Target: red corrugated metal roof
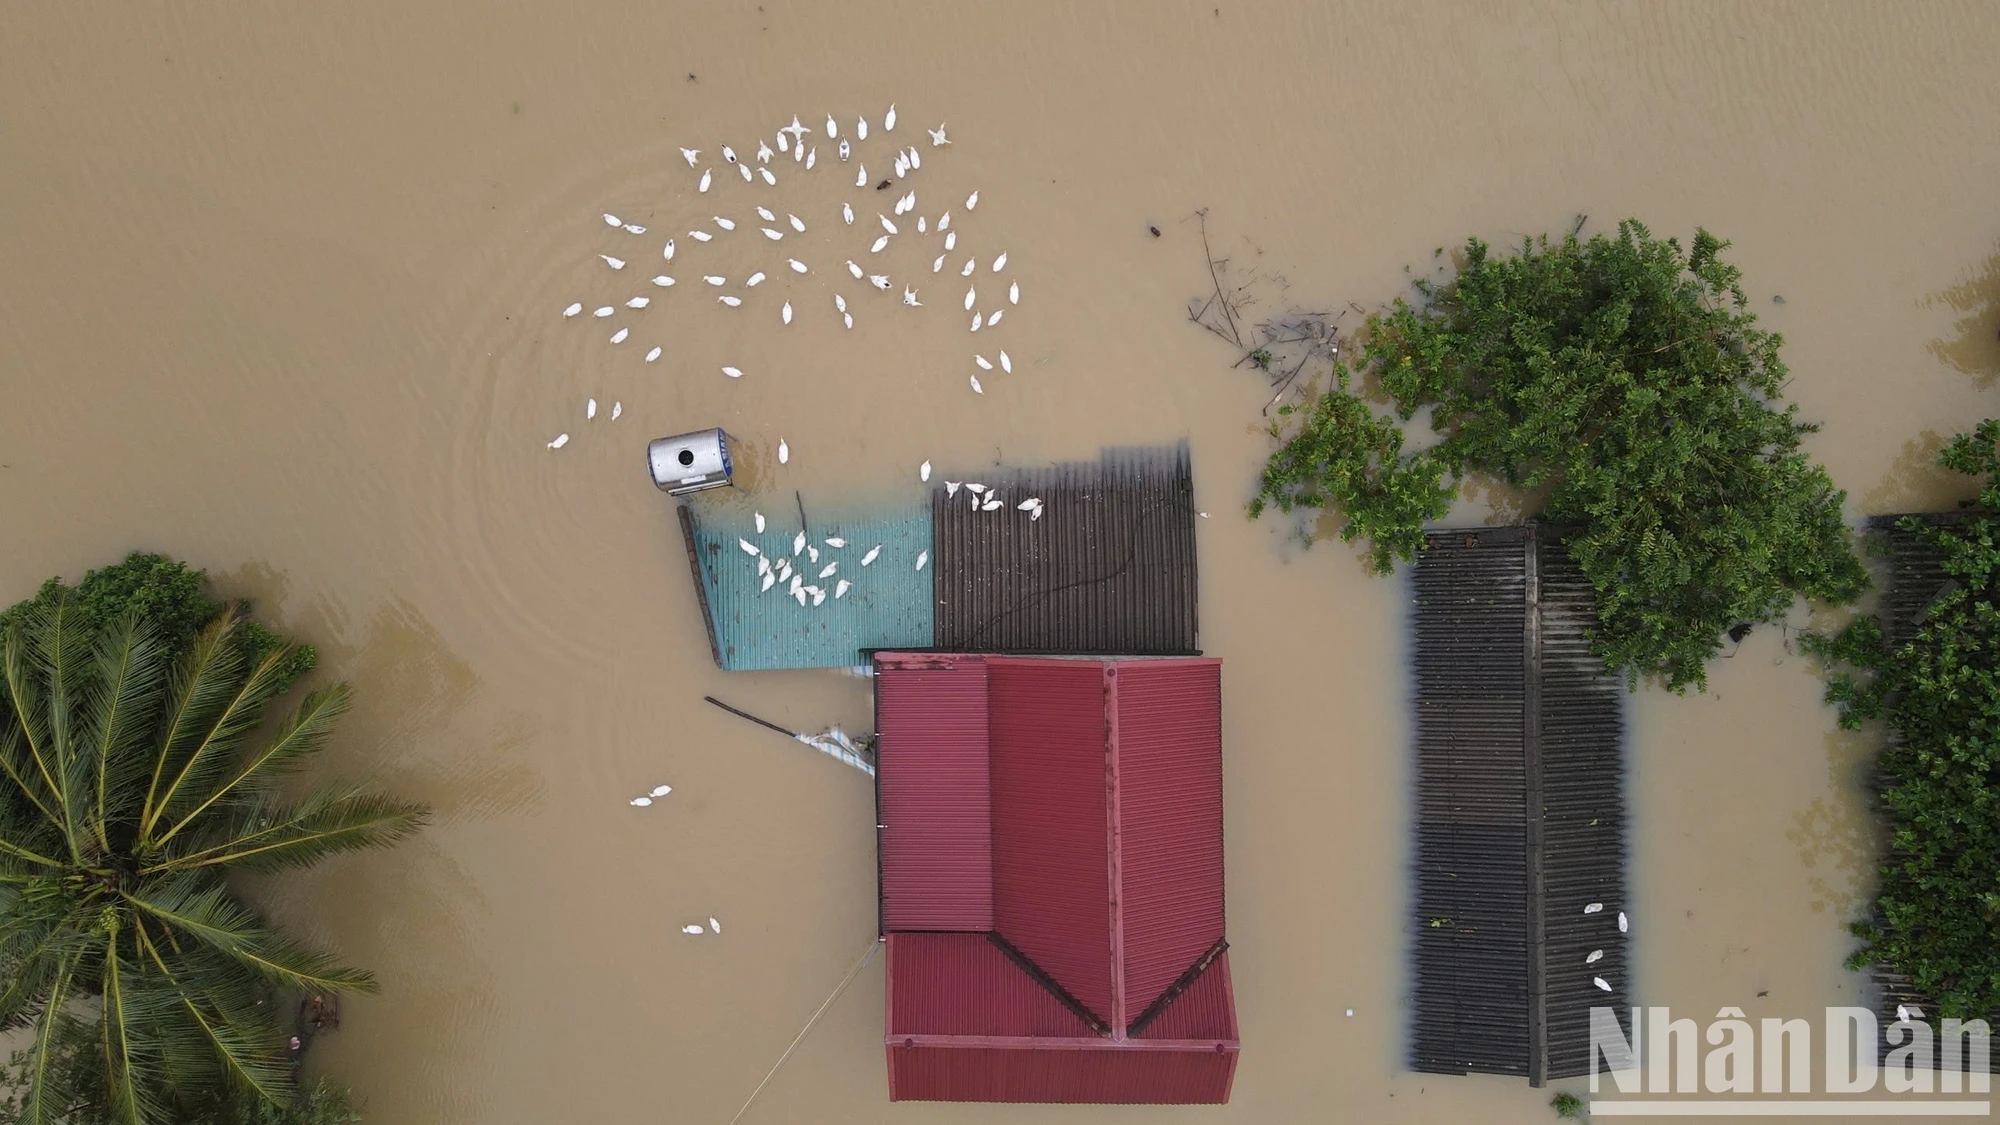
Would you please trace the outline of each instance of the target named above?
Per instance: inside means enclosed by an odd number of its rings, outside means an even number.
[[[1120,895],[1125,1010],[1128,1020],[1139,1015],[1224,935],[1221,782],[1220,661],[1210,660],[1122,661],[1108,671],[1115,679]]]
[[[1106,800],[1107,728],[1102,664],[1097,661],[992,659],[988,663],[991,718],[995,929],[1102,1021],[1114,1023]]]
[[[886,930],[988,931],[994,928],[986,670],[981,658],[934,654],[886,654],[879,660],[877,678],[879,838],[883,924]]]
[[[885,971],[889,981],[885,1026],[888,1039],[911,1035],[1037,1036],[1063,1038],[1093,1038],[1094,1031],[982,934],[936,933],[888,934]]]
[[[1227,1101],[1236,1059],[1236,1026],[1223,931],[1219,660],[1083,660],[884,653],[877,656],[884,920],[890,943],[887,1036],[892,1097],[900,1099],[1162,1103]],[[1128,1038],[1128,1025],[1151,1008],[1149,1021]],[[984,714],[984,740],[973,717]]]

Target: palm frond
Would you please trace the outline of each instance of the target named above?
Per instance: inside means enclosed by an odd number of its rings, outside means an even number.
[[[337,720],[348,710],[352,693],[346,684],[339,683],[309,694],[296,713],[283,724],[264,748],[248,756],[237,771],[226,779],[158,838],[163,846],[196,818],[242,786],[264,779],[296,764],[304,757],[321,748]]]
[[[115,928],[107,937],[102,969],[102,1009],[99,1020],[100,1049],[103,1056],[109,1107],[113,1120],[123,1125],[139,1125],[164,1119],[143,1047],[135,1044],[135,1029],[144,1025],[125,984],[127,967],[119,941],[121,930]]]
[[[247,818],[249,830],[215,845],[159,863],[157,870],[174,871],[211,867],[263,870],[309,866],[334,854],[393,843],[416,831],[428,817],[428,807],[352,789],[318,790],[296,805],[253,809]]]
[[[180,1006],[203,1041],[212,1049],[230,1079],[271,1102],[281,1104],[290,1092],[284,1065],[269,1043],[259,1047],[255,1019],[245,1019],[217,1002],[215,997],[194,983],[178,978],[167,964],[156,941],[142,928],[138,938],[150,961],[173,987]]]
[[[22,1125],[55,1125],[68,1101],[57,1088],[60,1083],[59,1054],[61,1027],[64,1021],[73,1019],[64,1011],[76,970],[76,958],[65,955],[52,973],[48,988],[48,994],[37,1022],[35,1039],[28,1049],[21,1078],[24,1086],[19,1120]]]
[[[106,628],[99,636],[95,652],[97,667],[96,684],[85,713],[84,740],[95,785],[90,824],[103,853],[113,850],[108,823],[138,811],[119,807],[127,790],[141,776],[148,757],[142,745],[155,712],[166,672],[158,639],[135,617],[127,617]]]
[[[4,676],[14,721],[14,735],[26,766],[17,777],[11,768],[9,772],[59,831],[65,826],[58,767],[41,700],[42,694],[32,655],[34,614],[9,623],[4,652],[0,654],[0,676]]]
[[[81,743],[79,726],[96,668],[90,658],[93,635],[83,615],[66,593],[56,597],[45,609],[31,617],[30,657],[36,663],[42,688],[49,752],[55,779],[58,805],[69,850],[79,863],[92,849],[87,814],[91,784],[91,762]]]
[[[276,984],[322,992],[373,991],[376,985],[371,973],[341,967],[331,956],[299,945],[268,931],[252,913],[235,902],[219,879],[179,876],[120,895],[147,915],[215,950]]]
[[[240,610],[232,604],[203,629],[172,672],[158,751],[141,814],[138,834],[142,845],[149,839],[153,825],[162,814],[165,787],[169,785],[206,730],[210,730],[235,693],[244,658],[233,636],[241,624]]]
[[[189,823],[189,811],[204,804],[239,753],[242,740],[258,725],[265,705],[286,687],[287,665],[296,648],[288,645],[268,652],[241,682],[212,722],[191,745],[171,779],[156,794],[151,820],[141,826],[144,841],[158,848]],[[173,827],[160,834],[157,830],[169,819],[176,819]]]

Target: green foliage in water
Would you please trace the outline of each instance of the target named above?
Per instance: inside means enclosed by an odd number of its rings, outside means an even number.
[[[1558,1092],[1552,1099],[1550,1104],[1559,1118],[1572,1119],[1581,1117],[1583,1112],[1583,1103],[1577,1095],[1567,1092]]]
[[[239,605],[219,606],[204,620],[198,572],[141,555],[70,590],[57,584],[7,613],[0,643],[0,1028],[23,1030],[29,1042],[5,1084],[18,1122],[186,1122],[267,1102],[274,1110],[296,1103],[276,989],[326,993],[373,988],[372,978],[276,931],[231,886],[232,874],[303,868],[336,853],[393,842],[417,828],[425,812],[418,806],[346,787],[278,785],[322,747],[350,698],[342,683],[309,693],[294,713],[264,729],[267,709],[312,662],[298,647],[251,628]]]
[[[1614,236],[1527,240],[1512,256],[1496,256],[1478,239],[1467,241],[1464,266],[1449,280],[1416,282],[1417,302],[1402,300],[1367,321],[1359,356],[1314,403],[1284,409],[1273,433],[1285,440],[1268,462],[1251,509],[1337,508],[1343,540],[1368,539],[1371,566],[1382,573],[1423,549],[1423,524],[1443,517],[1463,480],[1478,473],[1548,496],[1541,518],[1567,530],[1567,549],[1598,591],[1595,652],[1632,682],[1655,675],[1676,691],[1705,685],[1705,667],[1733,626],[1777,620],[1802,596],[1833,603],[1850,602],[1867,588],[1866,575],[1841,518],[1844,495],[1800,447],[1814,429],[1781,399],[1788,372],[1779,355],[1781,337],[1758,328],[1720,240],[1700,230],[1688,250],[1628,219]],[[1349,383],[1352,372],[1373,374],[1393,403],[1397,419],[1378,415]],[[1422,410],[1440,438],[1428,448],[1407,450],[1404,426]]]
[[[1878,762],[1883,810],[1891,823],[1890,854],[1870,919],[1854,928],[1865,944],[1849,962],[1854,969],[1875,963],[1908,977],[1943,1010],[1932,1015],[1980,1019],[2000,1010],[2000,610],[1995,606],[2000,562],[2000,421],[1989,420],[1951,442],[1939,459],[1947,468],[1986,479],[1977,505],[1962,522],[1937,525],[1913,517],[1898,525],[1939,547],[1949,580],[1905,642],[1891,646],[1877,617],[1858,617],[1836,635],[1805,637],[1804,646],[1832,665],[1827,698],[1840,706],[1844,728],[1882,718],[1893,733]]]

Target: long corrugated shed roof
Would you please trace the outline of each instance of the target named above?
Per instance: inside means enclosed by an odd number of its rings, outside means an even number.
[[[1554,538],[1531,526],[1434,532],[1413,569],[1417,751],[1413,1068],[1423,1072],[1520,1074],[1535,1083],[1587,1073],[1589,1008],[1612,1007],[1624,1021],[1629,965],[1618,916],[1624,908],[1625,808],[1622,793],[1622,686],[1587,649],[1594,612],[1591,588]]]
[[[751,514],[714,500],[680,506],[680,519],[716,661],[724,671],[856,666],[867,663],[862,650],[880,647],[927,647],[934,632],[930,574],[914,569],[919,556],[930,549],[931,530],[928,506],[853,520],[814,521],[807,542],[820,558],[791,549],[801,526],[779,515],[768,520],[766,533],[757,533]],[[790,559],[805,583],[821,586],[827,593],[821,604],[798,604],[782,582],[763,589],[756,557],[743,551],[740,542],[749,542],[771,560]],[[834,597],[835,585],[844,578],[853,584],[845,596]],[[881,553],[865,568],[860,561],[877,545]],[[820,572],[830,563],[839,564],[836,573],[822,578]],[[844,539],[845,547],[830,546],[828,538]]]
[[[1943,552],[1920,533],[1896,527],[1906,516],[1889,515],[1870,518],[1869,527],[1887,547],[1887,579],[1877,613],[1890,644],[1906,643],[1922,623],[1929,608],[1955,581],[1944,569]],[[1916,989],[1908,977],[1876,965],[1871,972],[1878,1026],[1884,1028],[1897,1021],[1898,1005],[1915,1006],[1935,1025],[1942,1013],[1934,1000]],[[1948,525],[1966,518],[1966,512],[1927,514],[1918,517],[1933,526]],[[1878,770],[1872,784],[1878,797],[1892,780]],[[1941,1048],[1933,1053],[1933,1066],[1944,1067],[1948,1063]],[[1884,1035],[1877,1040],[1878,1053],[1885,1058],[1890,1048]],[[1989,1053],[1988,1070],[2000,1073],[2000,1058]],[[1987,1016],[1990,1025],[2000,1026],[2000,1011]],[[1885,863],[1898,863],[1899,854],[1892,852],[1883,858]]]
[[[932,491],[936,648],[955,651],[1161,655],[1185,655],[1197,652],[1197,578],[1190,454],[1186,441],[1174,446],[1105,451],[1099,460],[1028,470],[1007,470],[974,478],[998,491],[1003,502],[996,512],[977,510],[971,491]],[[1043,518],[1018,510],[1017,503],[1032,497],[1043,500]]]
[[[878,814],[884,927],[891,949],[887,1034],[892,1097],[904,1099],[1090,1102],[1226,1101],[1238,1046],[1223,929],[1219,661],[1199,659],[1088,660],[878,652]],[[976,743],[974,690],[984,690],[987,739]],[[967,765],[982,755],[987,765],[986,807]],[[978,871],[973,839],[989,834],[991,872]],[[974,932],[982,908],[991,914],[988,933]],[[1030,986],[1044,999],[1023,999]]]

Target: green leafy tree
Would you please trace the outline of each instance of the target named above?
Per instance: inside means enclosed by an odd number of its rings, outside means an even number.
[[[1734,268],[1719,257],[1726,244],[1700,230],[1688,250],[1628,219],[1613,237],[1527,240],[1513,256],[1496,256],[1477,238],[1466,243],[1464,267],[1448,280],[1416,282],[1417,303],[1402,299],[1368,320],[1355,370],[1375,375],[1403,424],[1424,410],[1439,439],[1426,449],[1405,450],[1402,423],[1376,414],[1351,387],[1347,366],[1316,402],[1284,411],[1276,431],[1285,441],[1269,460],[1250,510],[1338,507],[1343,539],[1367,538],[1373,568],[1383,573],[1423,548],[1423,523],[1443,517],[1464,478],[1475,472],[1548,495],[1542,518],[1566,530],[1567,549],[1598,591],[1595,651],[1633,683],[1655,675],[1676,691],[1705,685],[1705,666],[1733,627],[1778,619],[1801,596],[1841,604],[1863,593],[1868,582],[1842,519],[1843,495],[1801,449],[1801,438],[1817,429],[1780,402],[1788,371],[1779,356],[1780,336],[1756,328]]]
[[[1878,618],[1861,615],[1835,635],[1805,637],[1804,646],[1829,662],[1828,700],[1841,706],[1841,725],[1856,729],[1869,720],[1884,719],[1892,734],[1878,762],[1882,807],[1890,822],[1890,852],[1870,918],[1854,928],[1865,943],[1849,963],[1854,969],[1877,963],[1908,978],[1950,1017],[1983,1018],[2000,1011],[2000,659],[2000,610],[1995,606],[2000,550],[2000,421],[1988,420],[1951,442],[1939,458],[1943,466],[1985,480],[1977,506],[1956,522],[1933,522],[1911,516],[1897,525],[1938,547],[1949,581],[1904,641],[1891,645]]]
[[[304,867],[335,853],[393,842],[421,824],[422,807],[349,788],[319,787],[287,799],[276,784],[321,748],[350,699],[345,684],[313,691],[263,738],[255,737],[268,708],[311,658],[248,622],[238,605],[199,620],[199,585],[128,559],[124,577],[152,577],[119,596],[107,585],[53,586],[7,614],[0,663],[0,962],[7,970],[0,1025],[32,1029],[13,1084],[21,1123],[186,1121],[221,1092],[276,1107],[294,1104],[284,1034],[270,1000],[276,987],[328,992],[372,989],[373,978],[274,931],[227,883],[231,873]],[[156,625],[140,592],[159,594]]]

